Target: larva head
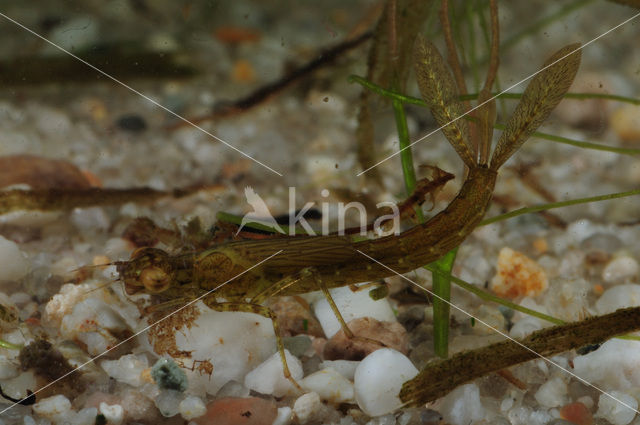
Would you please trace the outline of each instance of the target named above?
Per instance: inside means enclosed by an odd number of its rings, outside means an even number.
[[[170,263],[167,253],[159,249],[146,247],[135,250],[129,261],[119,263],[117,269],[125,286],[125,292],[129,295],[145,292],[151,294],[156,294],[167,290],[171,285],[174,279],[174,270]]]

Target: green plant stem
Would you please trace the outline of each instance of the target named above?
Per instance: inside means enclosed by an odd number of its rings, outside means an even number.
[[[633,156],[640,155],[640,149],[615,147],[572,139],[565,137],[550,134],[536,131],[531,137],[570,145],[582,148],[616,153]],[[411,104],[427,108],[426,103],[420,99],[399,94],[382,88],[358,76],[350,76],[349,81],[356,82],[383,96],[399,100],[407,104]],[[592,99],[607,99],[636,105],[640,105],[640,99],[636,99],[628,97],[598,93],[569,93],[564,97],[568,98],[581,100]],[[515,93],[502,93],[497,98],[512,99],[520,99],[523,94]],[[477,94],[468,94],[470,95],[460,96],[461,100],[472,100],[477,98]],[[495,129],[503,130],[504,126],[497,123],[493,125]],[[471,120],[468,114],[465,118]]]
[[[433,298],[434,323],[434,350],[437,355],[443,358],[448,357],[448,346],[451,282],[449,278],[457,252],[457,248],[448,253],[442,258],[430,264],[441,273],[433,274],[433,283],[432,290],[438,296]],[[392,103],[394,111],[401,155],[401,160],[407,197],[411,194],[416,186],[416,180],[406,116],[402,102],[397,99],[393,99]],[[417,206],[416,211],[419,222],[424,222],[424,216],[421,209]]]
[[[408,127],[404,110],[401,100],[393,99],[392,102],[395,118],[399,142],[399,146],[403,173],[406,192],[408,197],[415,189],[416,185],[416,175],[413,160],[412,151],[410,147],[410,141]]]
[[[0,347],[7,349],[14,350],[20,350],[24,347],[22,345],[10,343],[1,339],[0,340]]]
[[[434,297],[432,301],[433,305],[434,327],[433,337],[434,339],[434,351],[437,356],[444,358],[448,358],[448,348],[450,313],[451,285],[452,276],[451,273],[458,249],[457,246],[440,259],[424,267],[432,273],[432,291],[438,297]]]
[[[480,222],[479,226],[487,225],[496,222],[512,218],[520,215],[548,210],[570,206],[595,202],[615,199],[632,196],[640,195],[640,189],[614,193],[590,197],[581,198],[570,200],[543,204],[536,206],[524,207],[510,212],[486,219]]]
[[[472,284],[454,276],[449,273],[446,277],[465,290],[470,292],[477,296],[482,300],[497,303],[506,307],[557,325],[566,323],[564,321],[545,314],[519,305],[499,297],[489,292],[483,290]],[[442,276],[446,274],[436,267],[432,265],[424,267],[436,275]]]

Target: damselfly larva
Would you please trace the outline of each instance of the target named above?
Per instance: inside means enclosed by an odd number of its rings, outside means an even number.
[[[227,281],[232,281],[202,299],[213,310],[253,312],[273,319],[275,314],[261,303],[270,296],[298,294],[322,289],[346,332],[350,334],[328,292],[330,288],[386,277],[394,274],[388,270],[405,273],[436,260],[463,242],[485,215],[493,192],[498,170],[543,122],[567,92],[577,72],[580,61],[579,44],[568,45],[554,54],[530,83],[501,136],[491,157],[478,153],[490,150],[492,131],[477,131],[478,143],[473,146],[468,124],[461,116],[464,110],[458,98],[455,83],[441,56],[432,44],[419,36],[415,48],[415,65],[420,91],[445,135],[467,167],[468,173],[460,192],[446,208],[424,223],[399,234],[371,240],[357,241],[348,236],[312,236],[231,242],[203,251],[172,256],[159,249],[143,248],[135,252],[130,261],[119,263],[118,270],[128,293],[148,292],[173,305],[189,302]],[[492,114],[480,114],[480,128],[491,128]],[[278,337],[278,347],[284,363],[284,347]],[[258,267],[254,266],[279,251],[281,252]],[[290,377],[285,361],[285,374]],[[274,328],[278,336],[277,324],[274,320]]]

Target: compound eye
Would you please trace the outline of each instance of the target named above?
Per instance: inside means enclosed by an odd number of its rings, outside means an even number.
[[[165,271],[158,267],[150,266],[143,269],[140,275],[139,280],[147,291],[151,293],[158,293],[164,291],[169,288],[171,281],[170,277]]]

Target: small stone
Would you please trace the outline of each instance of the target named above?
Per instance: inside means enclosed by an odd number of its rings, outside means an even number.
[[[322,405],[320,397],[317,393],[313,392],[309,392],[301,396],[294,402],[293,411],[294,414],[298,420],[299,423],[304,424],[314,417],[320,409],[321,409]]]
[[[556,278],[551,281],[549,292],[555,295],[551,297],[545,297],[545,306],[548,312],[553,316],[569,322],[583,320],[588,314],[588,300],[587,296],[590,288],[590,283],[582,278]]]
[[[354,338],[348,338],[342,329],[333,336],[327,343],[324,348],[324,358],[330,360],[342,359],[349,360],[361,360],[372,352],[383,347],[392,348],[406,355],[409,347],[408,340],[408,336],[406,331],[398,322],[382,322],[369,317],[365,317],[352,320],[347,325],[354,335]]]
[[[280,353],[276,352],[270,357],[246,375],[244,382],[245,386],[250,389],[263,394],[271,394],[277,397],[281,397],[296,391],[292,383],[284,376],[282,359]],[[288,367],[293,379],[297,381],[302,378],[303,374],[301,361],[292,355],[285,349],[285,355]]]
[[[496,329],[502,331],[504,331],[506,327],[506,320],[504,316],[498,308],[484,304],[479,307],[475,316],[476,320],[473,330],[475,334],[486,335],[494,334]]]
[[[576,356],[573,361],[574,371],[579,377],[595,385],[607,388],[625,388],[640,387],[640,350],[638,350],[638,342],[615,339],[612,339],[602,344],[598,349],[587,354]]]
[[[68,339],[77,340],[87,345],[87,352],[92,355],[97,355],[114,346],[120,341],[117,335],[122,335],[131,331],[123,317],[115,310],[117,306],[108,304],[106,300],[98,298],[87,298],[74,306],[71,314],[64,316],[61,321],[60,331],[63,337]]]
[[[308,305],[306,307],[294,297],[286,297],[277,297],[272,301],[268,302],[267,306],[272,309],[276,315],[282,336],[293,336],[301,334],[312,335],[318,337],[325,336],[317,319],[312,314]]]
[[[251,313],[237,312],[219,312],[210,310],[201,301],[170,317],[151,329],[148,335],[155,352],[162,355],[167,354],[183,363],[188,378],[190,389],[215,394],[229,381],[244,382],[245,376],[253,369],[272,355],[275,339],[272,320]]]
[[[587,407],[583,403],[579,402],[575,402],[563,406],[560,410],[560,417],[568,421],[573,424],[580,425],[593,425],[593,416]]]
[[[98,410],[94,406],[89,408],[84,408],[79,411],[73,415],[67,423],[70,425],[96,425],[96,417],[98,414]],[[122,422],[111,422],[110,420],[109,424],[118,425]]]
[[[283,338],[283,343],[286,349],[290,351],[293,355],[297,357],[301,357],[310,349],[312,345],[312,341],[308,336],[304,335],[295,335],[297,336]]]
[[[102,402],[99,407],[99,411],[105,418],[109,424],[119,425],[123,422],[124,416],[124,410],[122,406],[117,404],[112,405]]]
[[[614,390],[606,394],[601,394],[598,403],[598,409],[595,416],[603,418],[607,420],[614,425],[627,425],[635,418],[635,411],[638,407],[638,403],[635,398],[623,392]]]
[[[293,414],[292,413],[292,408],[291,408],[287,406],[283,406],[285,407],[280,407],[277,412],[277,416],[272,425],[287,425],[291,423]]]
[[[356,370],[354,380],[355,398],[360,409],[370,416],[379,416],[391,412],[401,407],[402,403],[398,396],[403,383],[417,375],[418,371],[406,356],[395,350],[384,348],[369,354],[360,364]]]
[[[72,413],[71,406],[71,402],[63,395],[58,395],[50,397],[41,400],[32,406],[33,411],[39,415],[50,420],[55,423],[62,421]]]
[[[188,420],[194,419],[204,415],[207,411],[206,405],[204,403],[201,398],[193,396],[188,396],[180,402],[179,407],[181,416],[185,419]]]
[[[343,376],[348,380],[353,381],[356,369],[360,362],[359,361],[339,360],[325,360],[319,364],[320,369],[332,368]]]
[[[172,417],[177,415],[180,411],[180,403],[182,400],[182,393],[174,390],[168,390],[164,389],[166,390],[161,390],[159,394],[155,397],[154,402],[156,406],[160,412],[164,417]]]
[[[125,383],[134,387],[139,387],[145,383],[143,376],[143,371],[149,367],[146,356],[137,356],[132,354],[128,354],[121,357],[117,360],[105,360],[100,362],[100,366],[109,376],[118,381]]]
[[[602,277],[605,282],[610,283],[624,283],[637,278],[640,267],[635,259],[626,255],[622,255],[613,258],[605,267],[602,272]]]
[[[62,189],[87,189],[90,185],[82,171],[70,162],[63,160],[59,160],[24,154],[0,157],[0,188],[17,185],[25,185],[32,189],[49,189],[53,188]]]
[[[558,407],[565,403],[566,403],[567,385],[563,379],[559,377],[555,377],[542,384],[535,395],[535,399],[544,407],[550,408],[553,407]]]
[[[640,305],[640,285],[636,284],[624,284],[612,287],[605,291],[595,303],[595,309],[600,314],[605,314],[613,312],[618,309],[623,308],[636,306]]]
[[[20,279],[26,275],[29,269],[29,262],[26,255],[22,252],[16,243],[7,239],[0,235],[0,281],[15,281]]]
[[[330,368],[326,368],[310,375],[301,380],[300,385],[305,389],[317,393],[321,399],[338,404],[338,403],[353,402],[354,398],[354,388],[352,383],[334,369]]]
[[[545,271],[533,260],[521,253],[506,247],[501,249],[498,257],[497,272],[496,276],[492,279],[491,288],[497,295],[510,298],[515,298],[523,296],[535,296],[546,290],[548,286],[548,281]]]
[[[256,397],[250,397],[248,398],[223,398],[215,400],[208,404],[206,414],[194,420],[197,425],[272,425],[277,415],[277,409],[274,402]]]
[[[20,373],[16,364],[8,359],[5,355],[0,355],[0,380],[4,380],[17,377]]]
[[[171,359],[165,358],[160,358],[154,365],[151,370],[151,376],[160,388],[184,392],[187,388],[187,377],[185,372]]]
[[[438,410],[444,418],[446,423],[453,425],[467,425],[483,419],[485,414],[485,409],[480,400],[480,392],[478,386],[474,384],[468,384],[460,386],[443,398],[439,404]]]
[[[330,290],[332,297],[346,323],[356,318],[369,317],[380,321],[395,322],[396,318],[387,299],[373,300],[369,295],[369,291],[363,290],[354,291],[348,287],[341,287]],[[330,338],[338,332],[341,328],[340,324],[329,304],[324,297],[314,304],[314,312],[321,325],[325,335]]]
[[[98,20],[90,16],[84,15],[62,20],[59,25],[52,29],[48,36],[54,45],[67,50],[77,53],[85,49],[90,49],[100,43],[101,36],[100,23]],[[46,46],[45,50],[48,54],[60,52],[52,46]]]
[[[121,116],[117,119],[116,124],[120,129],[134,133],[138,133],[142,132],[147,129],[147,125],[145,121],[141,116],[133,114],[129,114]]]
[[[543,328],[544,326],[542,320],[536,317],[517,312],[516,312],[512,319],[513,325],[509,332],[510,336],[517,339],[523,338],[532,333]],[[526,297],[519,302],[520,306],[534,310],[544,314],[548,314],[546,308],[537,304],[532,298]]]
[[[610,115],[609,124],[620,140],[631,143],[640,141],[640,105],[623,105],[617,109]]]

